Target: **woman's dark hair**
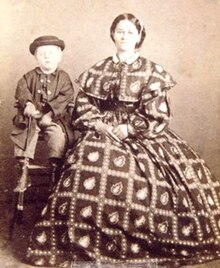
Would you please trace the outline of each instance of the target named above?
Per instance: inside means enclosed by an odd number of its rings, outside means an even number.
[[[133,23],[136,27],[136,30],[137,28],[139,35],[141,32],[141,37],[139,42],[136,44],[136,48],[140,48],[145,38],[146,34],[145,28],[136,17],[132,14],[128,13],[123,13],[125,14],[121,14],[115,18],[110,28],[110,35],[113,42],[115,41],[113,35],[117,26],[118,23],[122,20],[128,20]]]

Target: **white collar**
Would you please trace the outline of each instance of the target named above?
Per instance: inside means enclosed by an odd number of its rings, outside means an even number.
[[[123,62],[127,64],[131,64],[136,61],[139,56],[139,53],[137,52],[136,51],[133,55],[126,60],[124,61]],[[116,53],[115,55],[113,55],[112,59],[114,63],[119,63],[120,61]]]

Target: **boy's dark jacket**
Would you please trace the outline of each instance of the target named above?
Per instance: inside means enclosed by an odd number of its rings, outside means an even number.
[[[58,69],[51,74],[47,75],[43,73],[39,67],[37,67],[30,71],[23,76],[18,82],[15,95],[17,111],[17,115],[13,119],[13,124],[14,126],[11,134],[11,138],[14,143],[22,149],[25,150],[26,146],[30,141],[33,136],[35,131],[35,127],[37,123],[35,119],[29,119],[23,116],[23,112],[27,101],[31,101],[40,112],[45,113],[51,110],[53,113],[53,121],[60,125],[66,133],[68,138],[69,142],[72,140],[73,134],[72,127],[71,129],[70,115],[68,112],[68,105],[73,103],[74,95],[74,91],[73,86],[68,74],[64,71],[62,69]]]

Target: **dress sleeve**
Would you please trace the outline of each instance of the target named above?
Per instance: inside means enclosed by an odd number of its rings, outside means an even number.
[[[143,138],[155,138],[168,126],[170,118],[170,110],[168,96],[168,90],[176,84],[176,83],[172,78],[169,73],[163,70],[162,66],[156,66],[150,78],[147,83],[143,88],[141,98],[140,105],[138,109],[136,109],[135,113],[130,116],[130,124],[128,128],[129,134]]]
[[[87,79],[83,79],[81,78],[87,76],[86,72],[80,76],[79,80],[80,89],[78,94],[76,98],[75,107],[75,120],[73,123],[76,128],[84,128],[88,129],[89,128],[93,128],[94,124],[96,121],[101,119],[101,115],[99,107],[99,100],[93,97],[88,95],[84,90],[86,83]]]

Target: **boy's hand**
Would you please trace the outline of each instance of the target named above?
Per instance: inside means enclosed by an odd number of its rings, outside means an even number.
[[[33,118],[38,119],[40,119],[43,115],[40,111],[36,110],[33,115]]]
[[[43,115],[39,122],[39,125],[43,127],[48,126],[50,125],[52,121],[52,117],[53,115],[52,111],[49,112]]]
[[[33,119],[35,115],[37,110],[36,109],[33,103],[31,102],[27,102],[25,107],[24,110],[24,115],[29,117],[33,117]]]

